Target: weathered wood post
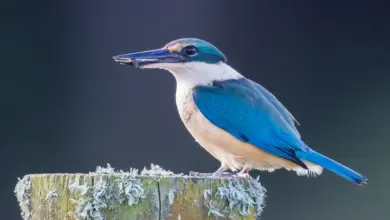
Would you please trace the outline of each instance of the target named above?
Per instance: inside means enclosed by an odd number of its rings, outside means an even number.
[[[262,213],[265,190],[256,179],[250,178],[226,177],[219,178],[201,177],[195,177],[173,174],[172,172],[163,170],[159,166],[152,165],[152,169],[148,170],[144,169],[140,174],[137,170],[115,172],[110,166],[106,168],[98,167],[97,172],[86,174],[39,174],[27,175],[19,181],[15,189],[16,196],[19,202],[24,220],[68,220],[72,219],[89,220],[95,219],[104,220],[160,220],[167,219],[184,220],[217,219],[255,219]]]

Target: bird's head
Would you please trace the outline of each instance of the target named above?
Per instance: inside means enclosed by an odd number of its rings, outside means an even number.
[[[160,49],[151,50],[120,55],[114,56],[113,59],[117,62],[141,68],[158,69],[164,69],[170,71],[175,76],[176,80],[182,83],[193,85],[208,84],[216,80],[224,80],[241,78],[242,76],[228,65],[226,64],[227,60],[223,53],[209,42],[194,38],[182,38],[169,43]]]
[[[216,64],[221,62],[225,63],[227,60],[223,53],[210,43],[206,42],[206,41],[194,38],[184,38],[170,42],[160,49],[151,50],[126,54],[114,56],[113,59],[117,62],[134,66],[134,67],[147,68],[156,68],[169,70],[173,70],[179,68],[184,64],[187,64],[192,62],[212,64]]]

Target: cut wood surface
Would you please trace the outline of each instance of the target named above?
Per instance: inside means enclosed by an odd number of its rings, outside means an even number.
[[[135,170],[128,172],[115,172],[109,167],[107,171],[84,174],[39,174],[27,175],[18,182],[15,191],[21,210],[22,217],[26,220],[54,220],[77,219],[125,220],[170,219],[180,220],[219,219],[256,219],[262,212],[265,190],[255,178],[223,177],[214,178],[208,177],[197,177],[178,175],[172,173],[144,172],[139,173]]]

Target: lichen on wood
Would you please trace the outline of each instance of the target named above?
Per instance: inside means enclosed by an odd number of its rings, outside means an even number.
[[[24,220],[29,220],[30,218],[31,213],[30,212],[30,188],[31,186],[30,177],[31,176],[27,175],[22,178],[23,179],[18,178],[18,181],[14,191],[15,194],[21,210],[21,215]]]
[[[72,199],[76,204],[76,209],[72,214],[76,219],[95,220],[104,220],[106,215],[102,214],[104,210],[112,211],[116,205],[121,205],[125,203],[129,206],[137,205],[140,201],[140,200],[146,197],[141,180],[137,178],[138,170],[132,169],[128,172],[121,171],[117,172],[108,164],[106,168],[98,166],[95,172],[90,174],[95,174],[92,185],[88,185],[86,184],[80,185],[80,180],[77,179],[69,185],[70,192],[83,196],[78,199]]]
[[[107,167],[97,167],[96,171],[88,174],[46,174],[28,175],[19,181],[15,190],[22,212],[24,220],[70,219],[91,220],[103,220],[116,219],[120,220],[137,219],[225,219],[255,219],[260,216],[264,206],[265,189],[261,185],[258,179],[233,177],[193,177],[181,174],[176,174],[157,165],[151,165],[150,169],[145,168],[140,172],[135,169],[131,169],[127,172],[121,170],[117,171],[107,163]]]
[[[222,185],[217,187],[216,192],[213,194],[212,190],[208,190],[204,192],[204,196],[206,201],[206,205],[209,209],[209,213],[219,216],[223,217],[228,216],[233,218],[233,216],[229,216],[230,212],[235,209],[240,215],[245,216],[251,216],[254,214],[259,218],[261,214],[265,205],[264,197],[266,191],[264,187],[260,184],[259,179],[249,178],[248,181],[244,181],[237,179],[232,179],[227,180],[227,183],[223,183]],[[227,201],[228,205],[222,208],[215,205],[215,197],[219,198]],[[214,195],[214,199],[209,199],[209,197]]]

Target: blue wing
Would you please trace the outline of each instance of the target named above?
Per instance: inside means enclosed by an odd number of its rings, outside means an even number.
[[[294,132],[300,139],[300,135],[298,131],[295,126],[295,123],[299,124],[292,114],[290,113],[278,99],[266,89],[260,85],[248,79],[247,78],[248,83],[252,84],[254,88],[254,89],[258,89],[267,99],[267,100],[273,104],[273,105],[278,111],[282,116],[284,119],[290,126],[294,131]]]
[[[212,86],[196,86],[193,90],[193,98],[195,103],[198,108],[207,119],[215,125],[239,139],[250,143],[270,153],[294,162],[302,167],[307,168],[305,164],[296,156],[297,151],[307,152],[311,150],[301,141],[299,133],[294,124],[295,120],[289,111],[269,92],[265,88],[250,80],[244,78],[239,80],[215,81]]]

